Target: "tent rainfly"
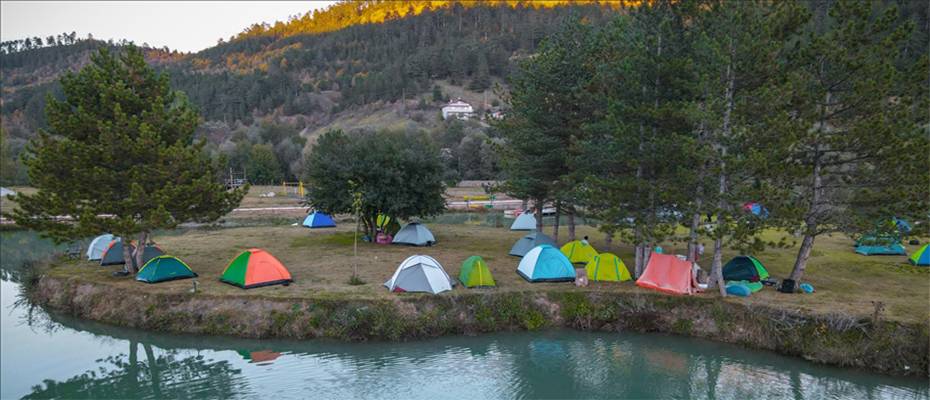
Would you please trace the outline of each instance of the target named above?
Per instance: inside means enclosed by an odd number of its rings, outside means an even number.
[[[522,257],[535,247],[541,245],[546,245],[555,246],[556,244],[552,238],[542,233],[534,231],[526,235],[517,241],[512,247],[509,254],[513,256]]]
[[[411,222],[402,228],[394,237],[392,243],[395,244],[403,244],[417,246],[431,246],[436,243],[436,241],[433,235],[425,225],[417,222]]]
[[[527,211],[522,213],[515,219],[510,228],[511,231],[531,231],[536,229],[537,222],[534,216],[531,211]]]
[[[114,240],[114,236],[110,234],[103,234],[93,239],[88,247],[86,254],[88,260],[94,261],[96,260],[100,260],[112,241]]]

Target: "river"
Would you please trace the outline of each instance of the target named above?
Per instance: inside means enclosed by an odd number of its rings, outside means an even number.
[[[0,232],[0,296],[2,300],[0,347],[0,398],[382,398],[399,399],[526,398],[679,398],[718,399],[783,398],[807,399],[928,399],[930,388],[924,379],[890,377],[857,370],[828,367],[772,353],[670,335],[622,333],[590,333],[565,330],[495,334],[401,343],[346,343],[327,341],[246,340],[233,338],[158,334],[88,322],[45,311],[17,301],[21,282],[31,261],[62,249],[28,231]]]

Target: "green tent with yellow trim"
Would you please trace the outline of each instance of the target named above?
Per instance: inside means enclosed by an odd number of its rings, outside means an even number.
[[[567,243],[561,247],[560,251],[574,264],[578,263],[585,264],[592,260],[594,256],[599,255],[595,248],[586,241],[575,240]]]
[[[173,280],[197,277],[198,275],[192,271],[188,265],[174,256],[162,255],[153,258],[146,262],[136,275],[136,280],[148,283],[155,283]]]
[[[478,256],[471,256],[464,261],[461,268],[459,279],[465,287],[471,288],[474,287],[494,287],[496,284],[491,273],[482,257]]]
[[[602,253],[595,256],[587,263],[585,267],[589,281],[627,281],[632,279],[630,273],[621,259],[617,256],[611,253]]]

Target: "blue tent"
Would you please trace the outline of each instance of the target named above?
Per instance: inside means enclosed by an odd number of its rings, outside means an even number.
[[[309,228],[318,228],[335,227],[336,225],[330,216],[326,214],[319,212],[313,212],[306,217],[303,222],[302,225]]]
[[[906,255],[906,249],[899,243],[874,243],[870,244],[860,244],[855,249],[856,253],[864,255]]]
[[[543,244],[535,247],[524,255],[518,267],[517,272],[520,276],[530,282],[547,282],[574,281],[576,276],[574,267],[568,258],[558,249],[549,245]]]

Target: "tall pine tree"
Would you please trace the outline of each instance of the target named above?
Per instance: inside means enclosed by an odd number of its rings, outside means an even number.
[[[185,222],[206,222],[216,220],[236,207],[244,194],[242,190],[227,191],[223,185],[215,181],[215,165],[203,150],[203,142],[194,142],[194,133],[200,118],[183,94],[171,90],[167,75],[157,73],[146,63],[140,50],[130,46],[118,57],[104,48],[78,73],[65,75],[61,80],[64,100],[48,99],[47,114],[49,128],[30,143],[27,164],[31,183],[39,190],[33,195],[19,194],[15,199],[21,207],[10,215],[20,225],[37,231],[63,242],[108,231],[127,240],[139,234],[137,263],[126,262],[128,270],[141,265],[141,250],[153,230],[173,227]],[[130,261],[129,246],[124,246],[124,258]],[[71,220],[62,221],[61,216],[69,216]]]

